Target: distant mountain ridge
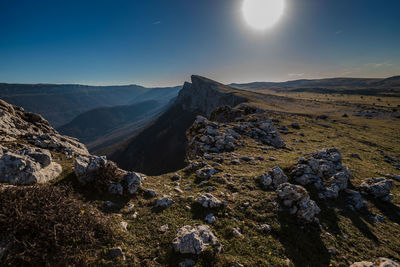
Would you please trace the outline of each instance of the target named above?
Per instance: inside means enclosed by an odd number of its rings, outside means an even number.
[[[353,94],[355,93],[360,94],[373,95],[400,96],[400,75],[387,78],[337,78],[315,79],[304,79],[282,82],[257,82],[238,84],[240,83],[234,83],[230,85],[236,88],[250,90],[272,90],[278,92],[288,92],[292,91],[303,92],[308,92],[323,93],[327,92],[334,93]]]
[[[147,88],[137,85],[107,86],[93,86],[73,84],[14,84],[0,83],[0,98],[12,104],[20,106],[28,111],[38,113],[45,117],[54,127],[58,127],[69,122],[77,116],[82,113],[95,108],[134,104],[143,101],[143,98],[137,98],[145,94],[151,97],[153,89],[159,94],[152,94],[158,97],[161,103],[167,103],[170,99],[176,95],[180,87],[151,88]],[[158,100],[150,97],[145,100]]]

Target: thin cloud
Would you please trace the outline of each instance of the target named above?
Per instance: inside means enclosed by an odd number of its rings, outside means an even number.
[[[337,35],[338,35],[342,33],[342,30],[339,30],[334,33]]]
[[[161,21],[159,20],[155,21],[151,24],[153,25],[157,25],[161,24]]]

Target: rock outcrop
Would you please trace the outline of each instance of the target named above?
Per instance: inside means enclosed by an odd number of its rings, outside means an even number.
[[[41,115],[25,111],[23,108],[11,105],[1,100],[0,101],[0,140],[11,141],[18,140],[24,140],[34,146],[63,153],[67,155],[87,155],[89,154],[85,146],[76,139],[74,138],[60,135]]]
[[[279,185],[276,192],[283,205],[288,208],[291,214],[295,214],[300,222],[310,223],[319,221],[316,216],[320,211],[320,209],[314,201],[310,199],[310,197],[308,193],[304,187],[298,185],[294,185],[289,183],[284,183]]]
[[[326,198],[337,198],[340,191],[347,188],[349,179],[353,177],[348,168],[342,165],[342,157],[338,149],[333,148],[331,149],[324,149],[312,153],[306,158],[303,157],[299,159],[297,164],[292,171],[295,181],[303,185],[313,184],[319,192],[319,197],[323,199]]]
[[[30,185],[38,183],[45,183],[58,177],[62,171],[62,167],[57,163],[53,161],[51,153],[47,150],[26,146],[22,149],[16,151],[12,151],[9,149],[0,145],[0,182],[8,183],[14,185]]]
[[[184,254],[193,254],[198,255],[205,251],[210,245],[216,247],[219,251],[222,249],[222,245],[219,242],[216,236],[215,236],[207,225],[197,225],[193,226],[187,225],[178,230],[175,238],[172,243],[175,251]]]
[[[261,185],[266,189],[276,189],[280,184],[288,182],[288,178],[281,169],[277,166],[276,166],[271,169],[270,169],[268,173],[261,175],[260,180]]]
[[[361,190],[365,193],[370,195],[382,201],[388,202],[392,200],[393,196],[390,192],[393,188],[394,184],[392,180],[387,179],[383,177],[376,177],[374,178],[368,179],[364,181],[361,185]]]
[[[209,193],[199,195],[196,199],[196,202],[205,208],[221,208],[226,206],[226,203],[223,202],[218,199],[211,194]]]
[[[117,167],[115,163],[107,160],[105,156],[99,157],[95,156],[82,157],[75,158],[74,167],[75,174],[79,182],[84,185],[94,183],[107,184],[108,191],[109,193],[122,195],[124,191],[130,194],[135,194],[146,178],[146,176],[142,174],[134,172],[128,172]]]
[[[270,120],[264,116],[242,117],[242,120],[230,124],[211,121],[201,116],[197,116],[196,120],[188,130],[187,135],[189,142],[187,151],[190,158],[196,155],[202,155],[205,153],[217,153],[234,151],[239,146],[243,146],[242,136],[247,136],[263,143],[277,148],[281,148],[285,147],[285,143],[278,133],[271,120]]]

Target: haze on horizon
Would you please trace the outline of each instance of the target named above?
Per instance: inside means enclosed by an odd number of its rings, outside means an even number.
[[[400,17],[398,13],[400,2],[395,0],[380,1],[376,0],[286,0],[283,15],[272,27],[261,31],[251,28],[244,20],[242,12],[242,0],[213,0],[191,1],[181,0],[163,1],[159,0],[137,1],[122,0],[117,3],[109,1],[54,1],[50,0],[24,1],[2,0],[0,6],[0,82],[19,83],[75,83],[100,85],[133,83],[148,86],[179,85],[193,73],[203,75],[225,83],[261,81],[282,81],[309,78],[352,77],[388,77],[400,74]]]

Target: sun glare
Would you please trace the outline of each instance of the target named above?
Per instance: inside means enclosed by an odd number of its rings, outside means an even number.
[[[282,15],[284,10],[285,4],[285,0],[243,0],[242,12],[246,22],[253,28],[259,30],[264,30],[272,27],[279,19]]]

